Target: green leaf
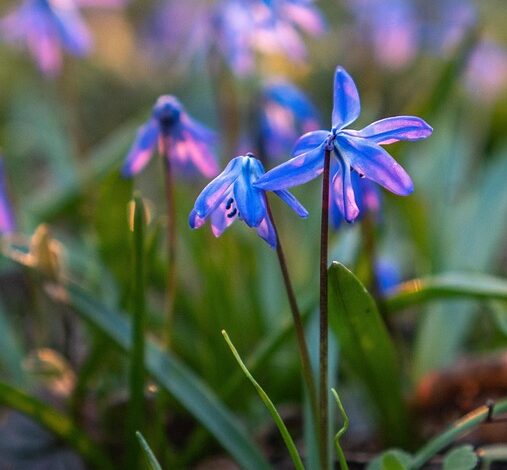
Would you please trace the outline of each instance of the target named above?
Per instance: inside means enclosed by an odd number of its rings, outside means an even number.
[[[478,462],[478,458],[471,445],[463,445],[463,446],[453,449],[449,452],[446,455],[443,462],[443,470],[471,470],[475,468]]]
[[[395,291],[389,294],[385,301],[385,305],[388,310],[392,312],[400,310],[404,308],[437,299],[453,298],[457,297],[479,299],[496,299],[507,300],[507,280],[489,275],[480,273],[454,272],[412,280],[404,283],[398,286]]]
[[[292,459],[293,463],[297,470],[304,470],[304,467],[295,444],[286,426],[273,403],[267,394],[264,390],[251,374],[243,362],[238,352],[225,331],[226,330],[222,330],[222,333],[230,349],[244,374],[253,385],[275,422]]]
[[[271,468],[265,459],[236,419],[216,397],[214,393],[190,370],[175,357],[167,352],[163,352],[160,347],[149,339],[146,344],[145,366],[147,371],[157,380],[161,387],[173,395],[217,440],[237,461],[244,468],[253,470]],[[101,331],[127,353],[131,353],[131,322],[127,319],[125,314],[106,308],[75,284],[70,283],[66,286],[67,301],[83,318]]]
[[[402,450],[398,449],[389,449],[376,457],[368,463],[367,470],[406,470],[411,468],[412,456],[406,452]]]
[[[0,329],[1,333],[0,340],[0,363],[11,381],[18,385],[22,385],[25,381],[24,373],[22,368],[23,350],[19,336],[15,330],[3,307],[2,303],[0,303]]]
[[[354,372],[361,379],[378,411],[385,439],[391,443],[404,443],[408,438],[406,408],[401,393],[400,371],[394,346],[372,298],[365,288],[353,273],[340,263],[334,261],[329,269],[329,296],[330,324],[340,343],[344,357]]]
[[[147,459],[150,466],[151,470],[162,470],[162,467],[161,467],[152,450],[144,438],[142,434],[138,431],[137,433],[136,431],[136,436],[141,446],[145,453]]]
[[[503,301],[491,301],[487,303],[494,321],[497,327],[503,335],[507,336],[507,302]]]
[[[4,382],[0,382],[0,404],[7,406],[24,414],[43,426],[47,429],[66,442],[75,449],[91,464],[92,468],[108,469],[112,469],[113,466],[108,457],[66,416],[37,399],[14,387]]]

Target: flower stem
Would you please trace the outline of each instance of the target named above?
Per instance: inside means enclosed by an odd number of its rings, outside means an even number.
[[[171,165],[167,141],[167,137],[163,136],[161,140],[160,151],[164,167],[164,178],[166,202],[167,230],[167,236],[166,240],[167,246],[167,275],[166,298],[166,345],[169,350],[172,334],[172,321],[176,288],[176,217],[173,174],[173,170]]]
[[[322,189],[322,204],[321,227],[320,254],[320,338],[319,359],[320,385],[319,390],[320,396],[319,407],[319,427],[320,431],[319,440],[319,448],[321,464],[321,469],[326,470],[329,468],[328,417],[328,314],[328,277],[327,273],[328,257],[329,184],[330,160],[330,151],[326,149],[325,153]]]
[[[267,196],[265,196],[267,211],[276,235],[276,250],[281,271],[293,319],[304,379],[306,384],[314,419],[315,421],[318,416],[318,407],[316,389],[312,371],[302,318],[296,299],[291,280],[289,275],[285,255],[279,237],[278,232]]]

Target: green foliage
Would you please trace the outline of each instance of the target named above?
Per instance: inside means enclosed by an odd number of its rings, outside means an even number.
[[[478,462],[478,458],[471,445],[464,445],[451,450],[448,452],[444,458],[443,465],[443,470],[472,470],[476,467]]]

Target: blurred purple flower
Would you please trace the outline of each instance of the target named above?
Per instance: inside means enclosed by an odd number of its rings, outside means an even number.
[[[194,207],[189,217],[189,226],[194,229],[201,227],[209,216],[213,234],[218,238],[231,223],[236,219],[242,220],[250,227],[255,228],[259,236],[265,240],[272,248],[276,248],[277,240],[276,233],[271,221],[265,198],[265,192],[254,186],[255,181],[264,174],[264,168],[261,162],[250,153],[245,156],[239,156],[231,160],[222,173],[218,176],[205,187],[196,200]],[[292,194],[284,189],[274,192],[295,211],[300,217],[307,217],[308,213]]]
[[[0,234],[9,233],[13,232],[15,229],[15,222],[14,217],[7,195],[7,190],[5,182],[4,168],[2,159],[0,157]]]
[[[300,90],[290,83],[282,81],[277,81],[267,85],[263,90],[260,117],[260,136],[263,148],[268,158],[274,159],[289,154],[295,142],[300,135],[320,128],[317,110],[307,97]]]
[[[79,11],[79,6],[110,7],[121,6],[125,0],[24,0],[20,6],[0,20],[0,36],[4,41],[25,46],[42,72],[47,75],[54,76],[60,71],[62,63],[62,50],[66,50],[69,54],[79,57],[88,56],[92,47],[92,41],[90,33]]]
[[[358,131],[344,128],[358,118],[360,111],[360,101],[358,92],[354,82],[348,73],[341,67],[337,67],[334,80],[334,94],[331,131],[320,130],[308,133],[301,137],[296,144],[293,153],[295,157],[268,172],[253,184],[258,188],[269,190],[279,190],[305,183],[318,176],[323,172],[325,151],[329,151],[336,157],[335,166],[335,173],[330,183],[330,191],[339,210],[348,222],[354,221],[359,214],[359,210],[351,177],[352,170],[384,187],[397,195],[409,195],[413,190],[413,185],[410,177],[400,165],[380,146],[403,140],[415,141],[428,137],[433,129],[422,119],[411,116],[401,116],[388,118],[377,121]]]
[[[467,31],[476,21],[476,8],[470,0],[347,0],[347,5],[355,17],[360,30],[361,37],[366,38],[373,48],[375,57],[379,62],[389,67],[398,68],[406,65],[423,49],[440,54],[449,52],[461,42]]]
[[[466,85],[471,94],[482,100],[489,102],[493,101],[499,94],[507,90],[507,50],[496,43],[484,40],[478,44],[472,53],[468,63],[465,78]]]
[[[226,61],[235,74],[244,75],[253,71],[255,63],[255,52],[268,53],[281,53],[296,61],[302,61],[306,54],[306,48],[299,34],[299,29],[313,36],[321,34],[325,28],[323,17],[311,0],[221,0],[212,5],[200,0],[188,0],[184,2],[168,0],[157,8],[148,28],[150,41],[158,50],[162,44],[170,53],[188,57],[207,53],[211,50],[217,51]]]
[[[159,97],[153,109],[150,119],[139,129],[122,169],[123,176],[130,177],[140,172],[150,160],[158,144],[160,153],[166,152],[163,157],[170,159],[171,165],[175,166],[179,171],[186,172],[196,169],[206,177],[211,177],[217,174],[218,167],[211,147],[215,139],[215,134],[207,128],[191,118],[177,98],[169,95]]]

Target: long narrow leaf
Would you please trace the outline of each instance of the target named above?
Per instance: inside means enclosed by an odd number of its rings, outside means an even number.
[[[400,372],[393,344],[371,296],[353,273],[340,263],[334,261],[329,270],[329,293],[330,323],[333,331],[338,337],[344,359],[350,364],[352,369],[360,378],[370,395],[372,401],[378,409],[386,442],[393,444],[404,444],[408,438],[406,407],[401,394]]]
[[[410,306],[416,305],[436,299],[455,298],[457,297],[479,299],[496,299],[507,300],[507,280],[485,274],[477,273],[455,272],[413,280],[403,283],[387,296],[384,304],[389,311],[394,312]]]
[[[151,470],[162,470],[162,467],[161,467],[152,450],[140,432],[136,432],[136,436],[141,446],[145,453],[147,459],[149,463]]]

